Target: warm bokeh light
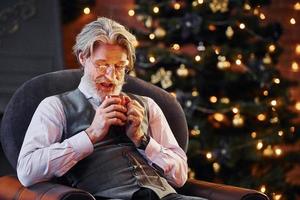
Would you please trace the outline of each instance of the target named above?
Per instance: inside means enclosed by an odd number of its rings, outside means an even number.
[[[90,14],[90,8],[89,7],[85,7],[83,10],[83,13],[87,15]]]
[[[240,110],[236,107],[233,107],[232,110],[233,113],[237,114],[239,111]]]
[[[149,34],[149,37],[152,41],[155,37],[155,34],[154,33],[150,33],[152,34]]]
[[[200,55],[196,55],[195,57],[195,61],[199,62],[201,60],[201,56]]]
[[[135,15],[135,11],[132,9],[131,8],[128,12],[129,17],[130,16],[134,16]]]
[[[270,52],[274,52],[276,50],[276,46],[273,44],[271,44],[268,48]]]
[[[296,54],[299,55],[300,55],[300,44],[297,44],[295,50]]]
[[[218,173],[220,170],[220,164],[216,162],[214,162],[213,165],[213,169],[215,173]]]
[[[274,78],[273,81],[274,83],[279,84],[280,84],[280,79],[278,78]]]
[[[180,45],[176,43],[177,44],[173,44],[172,47],[172,49],[177,50],[175,51],[180,50]]]
[[[175,10],[179,10],[181,7],[182,6],[178,3],[175,3],[173,6]]]
[[[291,18],[290,20],[290,24],[292,24],[292,25],[296,24],[296,22],[295,18]]]
[[[217,97],[215,96],[211,96],[210,99],[211,104],[212,103],[216,103],[217,101]]]
[[[254,130],[252,133],[251,131],[251,136],[252,138],[256,138],[257,136],[257,134]]]
[[[256,147],[258,150],[262,149],[263,145],[263,143],[260,139],[257,143]]]
[[[212,154],[213,153],[209,152],[207,154],[206,152],[206,157],[208,160],[212,159]]]
[[[299,67],[298,63],[294,61],[293,63],[292,61],[291,68],[293,72],[298,72],[299,71]]]
[[[260,191],[263,193],[267,192],[266,191],[266,187],[267,186],[263,185],[260,187]]]
[[[213,115],[215,120],[219,122],[223,121],[225,117],[224,116],[222,113],[216,113]]]
[[[259,114],[257,117],[257,118],[259,121],[263,121],[266,120],[266,115],[264,114]]]
[[[153,11],[154,13],[158,13],[159,11],[159,7],[155,6],[154,8],[153,6]]]
[[[297,103],[296,101],[295,108],[296,110],[300,111],[300,101],[298,101]]]
[[[155,57],[151,56],[150,55],[149,60],[152,64],[153,63],[156,61]]]
[[[300,2],[298,2],[294,4],[294,9],[296,10],[300,10]]]
[[[245,29],[245,27],[246,27],[244,23],[241,23],[239,26],[240,29]]]

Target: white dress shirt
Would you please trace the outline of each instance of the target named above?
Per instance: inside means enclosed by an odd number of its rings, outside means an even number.
[[[20,181],[24,186],[29,186],[35,183],[49,180],[55,176],[59,177],[63,175],[69,170],[78,162],[92,153],[94,149],[93,145],[90,140],[85,131],[83,131],[61,142],[62,133],[66,126],[66,120],[62,105],[59,99],[55,96],[51,96],[46,98],[40,103],[35,112],[26,133],[21,150],[19,155],[17,167],[17,174]],[[180,187],[184,184],[187,178],[187,158],[185,153],[179,146],[172,132],[160,107],[149,97],[145,97],[148,103],[149,117],[149,126],[148,130],[150,135],[150,141],[145,150],[138,150],[147,160],[150,165],[154,163],[164,171],[164,175],[168,182],[174,186]],[[85,96],[93,106],[95,110],[97,106],[97,102],[89,88],[82,80],[78,88]]]

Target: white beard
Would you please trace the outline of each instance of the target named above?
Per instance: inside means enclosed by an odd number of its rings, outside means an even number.
[[[124,82],[125,81],[119,81],[114,89],[115,90],[108,94],[103,92],[99,90],[98,91],[94,81],[93,82],[89,74],[85,73],[84,74],[81,79],[81,83],[82,81],[86,87],[87,90],[88,88],[88,94],[89,92],[92,96],[94,98],[100,101],[101,103],[104,100],[105,96],[110,95],[119,95],[121,93]]]

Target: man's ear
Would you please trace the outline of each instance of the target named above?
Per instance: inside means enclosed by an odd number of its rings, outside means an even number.
[[[80,52],[78,57],[79,59],[80,64],[83,66],[85,66],[86,58],[86,56],[81,52]]]

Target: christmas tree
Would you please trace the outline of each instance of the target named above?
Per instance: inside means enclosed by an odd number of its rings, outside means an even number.
[[[299,185],[292,184],[286,177],[287,173],[299,162],[299,153],[287,151],[285,147],[296,143],[299,137],[299,129],[293,120],[296,116],[292,108],[293,102],[289,95],[288,89],[293,83],[285,79],[279,72],[276,67],[282,49],[277,43],[282,31],[279,23],[267,23],[263,21],[265,16],[260,11],[261,7],[268,5],[270,1],[264,0],[136,0],[136,6],[134,10],[129,10],[129,15],[133,16],[143,23],[145,28],[134,30],[138,37],[137,52],[136,75],[161,87],[175,96],[182,106],[185,112],[190,133],[190,140],[188,154],[190,171],[189,177],[255,189],[265,193],[272,199],[295,199],[299,190]]]

